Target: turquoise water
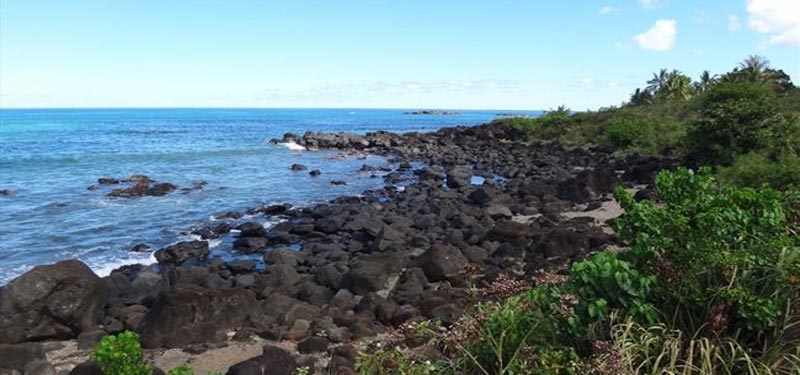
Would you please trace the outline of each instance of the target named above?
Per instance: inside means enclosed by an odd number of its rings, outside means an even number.
[[[379,157],[337,159],[334,152],[293,151],[283,145],[268,145],[268,139],[281,137],[285,132],[324,131],[345,131],[361,133],[377,130],[400,132],[434,130],[444,126],[480,124],[492,120],[499,111],[463,111],[459,116],[406,116],[402,110],[324,109],[123,109],[53,110],[0,110],[0,188],[15,191],[14,195],[0,198],[0,285],[33,266],[68,258],[80,258],[102,275],[123,264],[153,261],[151,253],[135,253],[128,251],[135,244],[146,243],[155,248],[191,237],[185,234],[193,228],[212,223],[212,214],[235,210],[243,211],[264,203],[288,202],[298,205],[308,205],[382,186],[384,180],[356,171],[362,164],[385,165],[387,160]],[[208,182],[203,189],[185,194],[176,192],[166,196],[125,199],[106,197],[107,189],[87,190],[99,177],[112,176],[122,178],[134,174],[147,174],[153,179],[187,187],[200,180]],[[292,172],[288,168],[294,162],[324,171],[320,177],[312,178],[306,172]],[[230,254],[229,244],[213,242],[216,253]],[[332,178],[348,181],[346,186],[331,186]]]

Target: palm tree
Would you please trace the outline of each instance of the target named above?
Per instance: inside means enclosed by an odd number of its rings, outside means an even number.
[[[653,104],[653,99],[652,94],[649,90],[637,88],[631,96],[629,102],[629,106],[640,106],[649,105]]]
[[[695,89],[690,77],[689,77],[677,70],[674,70],[668,73],[666,82],[662,88],[657,92],[657,96],[666,98],[670,100],[688,100],[694,95]]]
[[[767,78],[765,74],[769,67],[769,61],[764,57],[757,55],[751,55],[747,58],[739,63],[739,71],[743,72],[746,81],[757,83],[763,83]]]
[[[699,93],[705,92],[713,85],[716,83],[718,78],[717,75],[711,75],[708,70],[704,70],[700,76],[700,80],[695,83],[695,87]]]
[[[647,81],[648,86],[645,88],[652,93],[654,93],[658,91],[664,87],[668,79],[669,73],[667,69],[662,69],[657,73],[653,73],[653,78]]]

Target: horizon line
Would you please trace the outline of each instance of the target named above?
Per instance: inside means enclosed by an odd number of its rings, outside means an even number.
[[[4,107],[0,106],[0,110],[117,110],[140,109],[220,109],[296,109],[319,110],[422,110],[445,111],[513,111],[536,112],[545,112],[545,109],[524,109],[502,108],[466,108],[444,107],[294,107],[290,106],[282,107],[259,107],[237,106],[214,107],[214,106],[205,107],[197,106],[98,106],[94,107],[90,106],[67,106],[41,107],[37,106],[23,107]]]

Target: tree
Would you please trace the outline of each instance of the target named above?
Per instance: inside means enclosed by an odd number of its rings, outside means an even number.
[[[663,87],[656,93],[656,98],[660,97],[669,100],[685,101],[691,98],[694,94],[695,90],[690,77],[689,77],[677,70],[673,70],[672,72],[668,73],[666,81]]]
[[[744,82],[764,85],[776,92],[783,92],[794,87],[789,76],[782,70],[776,70],[771,68],[767,59],[757,55],[751,55],[740,63],[735,69],[722,77],[722,81],[729,82]]]
[[[637,88],[631,96],[629,103],[630,106],[640,106],[649,105],[653,104],[653,98],[652,94],[649,90]]]
[[[708,91],[711,86],[716,83],[718,78],[717,75],[711,75],[708,70],[704,70],[700,76],[700,80],[695,83],[695,87],[698,92],[701,93]]]
[[[653,73],[653,78],[647,81],[648,87],[647,85],[646,90],[652,94],[660,90],[666,84],[669,74],[668,69],[662,69],[657,73]]]

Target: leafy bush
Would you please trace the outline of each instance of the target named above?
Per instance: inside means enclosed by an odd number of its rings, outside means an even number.
[[[138,341],[138,336],[135,332],[126,331],[115,336],[105,336],[94,350],[90,358],[99,364],[102,370],[105,375],[150,375],[152,372],[152,368],[143,362],[142,349]]]
[[[775,93],[766,86],[758,84],[733,82],[717,84],[703,95],[696,104],[700,117],[689,134],[689,140],[693,151],[705,161],[723,165],[731,163],[735,156],[765,148],[780,139],[775,137],[786,130],[788,121],[779,111],[778,101]]]
[[[672,317],[671,325],[685,332],[711,331],[716,333],[747,334],[751,339],[760,338],[765,331],[776,327],[793,300],[797,298],[798,289],[790,284],[790,278],[800,274],[800,241],[787,219],[784,195],[770,188],[754,189],[733,187],[719,188],[709,169],[705,168],[696,173],[686,169],[659,173],[655,186],[664,204],[656,205],[648,201],[637,202],[621,188],[614,194],[626,212],[616,221],[619,237],[630,242],[631,249],[620,256],[630,259],[644,274],[656,275],[663,287],[654,303],[665,316]]]
[[[169,369],[168,375],[195,375],[194,370],[190,367],[187,365],[181,365],[179,366],[174,368],[170,370]]]
[[[800,156],[789,154],[778,156],[776,161],[771,161],[768,157],[758,153],[753,152],[735,157],[733,164],[729,167],[724,167],[720,168],[718,174],[721,180],[728,183],[740,186],[751,187],[759,187],[765,184],[778,189],[782,189],[787,188],[793,184],[800,184]]]
[[[586,321],[597,322],[608,318],[612,312],[620,312],[624,315],[646,323],[654,324],[657,320],[657,314],[653,306],[648,301],[656,279],[655,275],[644,276],[629,263],[619,259],[610,252],[598,252],[584,261],[576,263],[572,266],[570,282],[565,286],[577,295],[579,303],[575,307],[578,315]]]
[[[643,124],[624,119],[616,119],[606,126],[603,131],[603,138],[602,143],[607,147],[613,150],[624,150],[634,145],[635,142],[642,137],[643,131]]]

